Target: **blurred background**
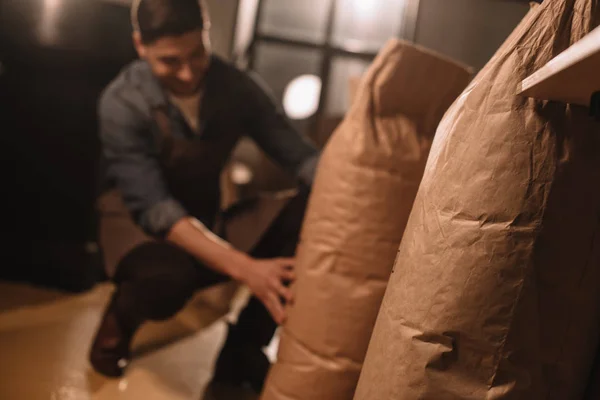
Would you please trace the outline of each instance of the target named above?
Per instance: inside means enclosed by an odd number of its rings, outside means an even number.
[[[0,263],[0,278],[33,282],[72,291],[84,291],[104,276],[102,254],[97,244],[98,220],[95,203],[99,187],[99,142],[97,134],[96,104],[99,93],[124,65],[136,57],[130,39],[129,0],[0,0],[0,101],[2,212],[1,222],[3,259]],[[212,22],[212,40],[215,52],[242,68],[255,71],[267,83],[293,123],[300,131],[322,146],[348,110],[353,86],[382,46],[391,37],[402,38],[435,50],[479,69],[483,66],[528,10],[527,1],[477,0],[207,0]],[[243,141],[236,152],[230,174],[231,190],[244,194],[290,187],[295,183],[280,171],[249,141]]]

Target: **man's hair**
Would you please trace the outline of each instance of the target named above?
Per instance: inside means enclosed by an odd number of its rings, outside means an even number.
[[[164,36],[178,36],[191,31],[208,27],[208,22],[205,18],[206,11],[204,6],[200,0],[135,0],[132,7],[132,23],[135,30],[139,32],[144,43],[150,43]]]

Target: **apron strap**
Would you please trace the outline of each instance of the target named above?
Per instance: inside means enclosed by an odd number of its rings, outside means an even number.
[[[170,141],[173,137],[173,135],[170,118],[169,118],[166,107],[157,107],[152,110],[152,116],[159,129],[160,136],[158,140],[158,148],[162,151],[166,151],[165,147]]]

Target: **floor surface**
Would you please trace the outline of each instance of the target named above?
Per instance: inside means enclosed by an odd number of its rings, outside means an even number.
[[[144,325],[136,337],[133,346],[134,358],[123,379],[106,379],[92,370],[87,359],[89,347],[105,306],[113,289],[112,284],[102,284],[86,294],[72,295],[16,284],[0,282],[0,399],[13,400],[109,400],[131,399],[158,400],[166,399],[179,400],[229,400],[240,400],[253,397],[247,394],[218,392],[206,389],[211,377],[213,364],[224,339],[227,318],[232,318],[243,304],[247,295],[242,294],[230,285],[212,288],[198,294],[183,311],[169,321]],[[234,299],[231,313],[228,305]]]

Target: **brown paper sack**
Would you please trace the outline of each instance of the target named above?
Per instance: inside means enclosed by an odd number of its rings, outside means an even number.
[[[296,267],[299,275],[295,286],[296,302],[289,310],[289,319],[282,332],[278,361],[268,379],[262,400],[333,400],[352,399],[374,323],[397,251],[422,175],[434,132],[443,114],[468,83],[471,75],[466,67],[409,44],[395,40],[388,43],[376,59],[363,80],[348,115],[333,135],[323,153],[302,232]]]
[[[515,96],[518,83],[593,29],[600,22],[599,0],[547,0],[532,10],[446,114],[437,131],[428,162],[375,327],[356,394],[355,400],[423,400],[470,399],[581,400],[597,347],[600,325],[600,125],[589,117],[587,108]]]

